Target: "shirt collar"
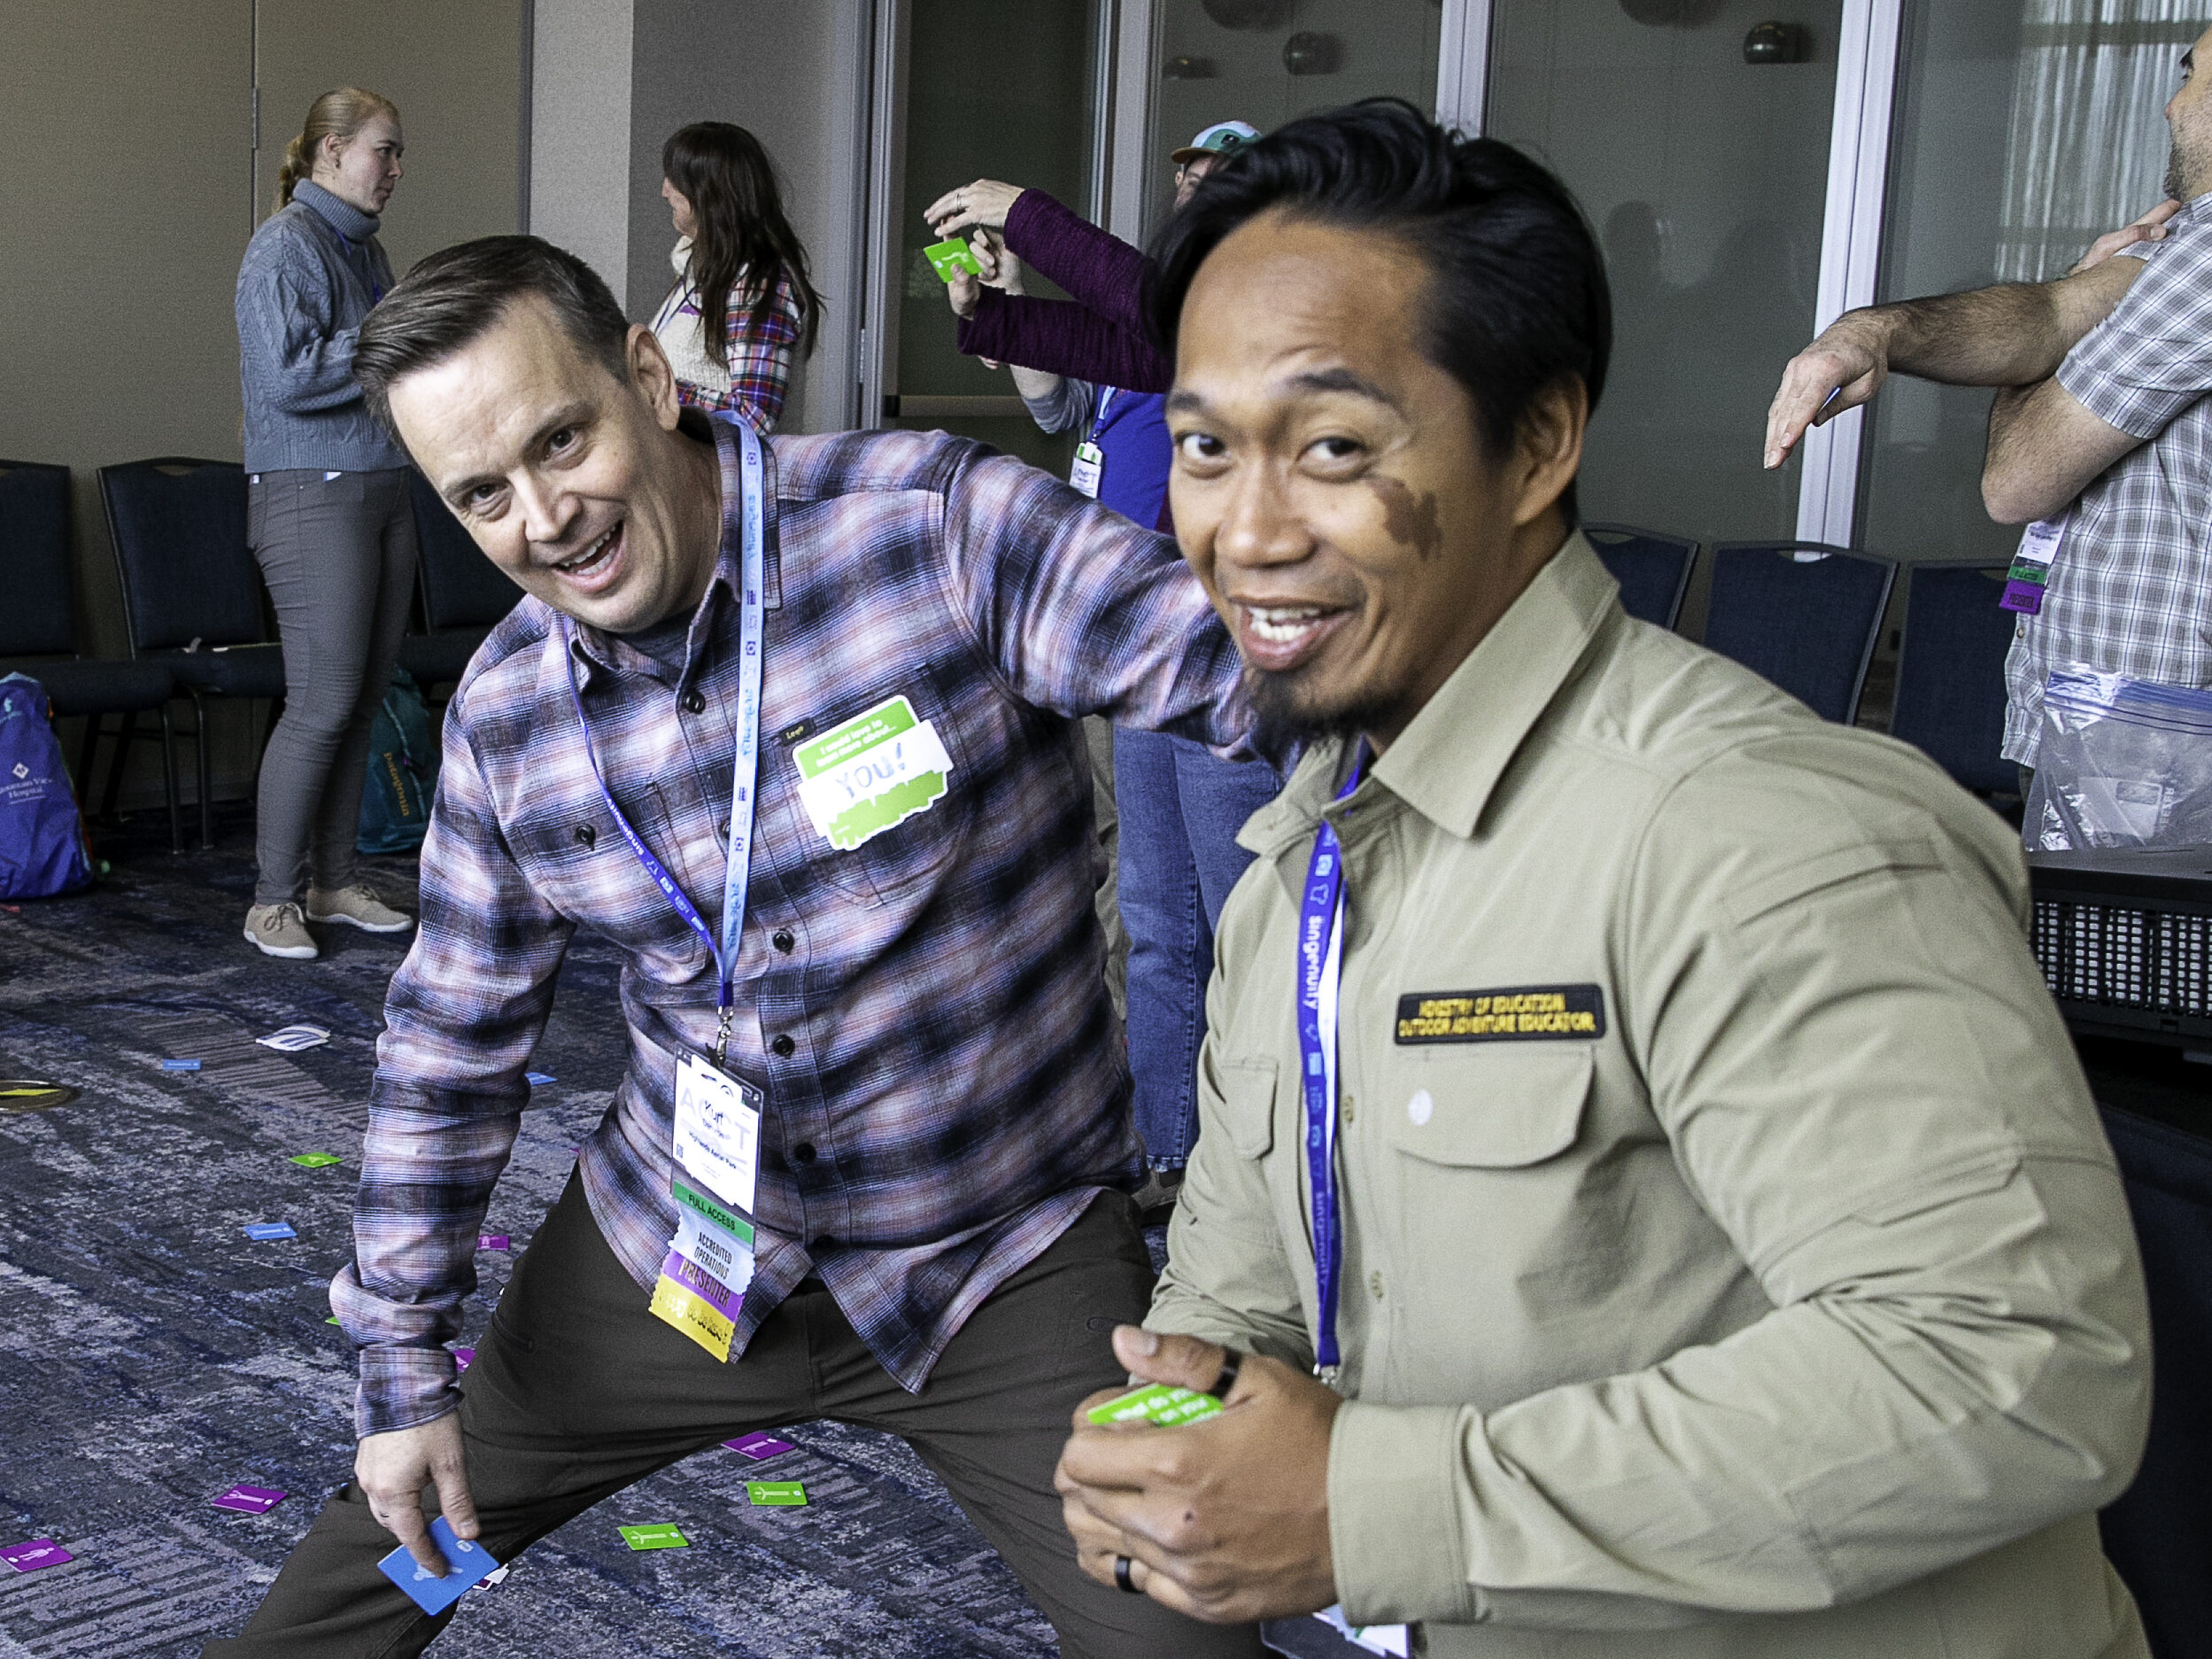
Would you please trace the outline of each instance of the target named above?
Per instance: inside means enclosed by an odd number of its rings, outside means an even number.
[[[294,187],[294,200],[303,202],[347,240],[363,242],[379,232],[381,216],[367,213],[311,181],[298,181]]]
[[[715,445],[721,480],[722,531],[715,569],[707,591],[692,616],[687,660],[697,653],[705,617],[709,627],[719,594],[736,601],[741,575],[743,519],[743,475],[739,438],[730,418],[704,417],[687,408],[681,418],[680,430],[689,437],[709,439]],[[662,666],[614,635],[577,621],[573,626],[571,649],[584,671],[586,689],[592,686],[594,674],[619,670],[659,674]],[[780,568],[775,507],[777,478],[773,446],[764,438],[762,443],[764,538],[763,609],[780,610]]]
[[[1349,804],[1353,808],[1386,788],[1453,836],[1471,838],[1500,779],[1534,725],[1557,696],[1605,619],[1618,609],[1616,585],[1582,533],[1576,530],[1375,764]],[[1331,803],[1342,770],[1342,743],[1334,740],[1310,750],[1277,800],[1252,818],[1238,839],[1248,849],[1266,857],[1311,832]]]

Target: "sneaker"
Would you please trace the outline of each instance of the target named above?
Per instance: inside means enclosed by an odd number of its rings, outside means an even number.
[[[287,959],[313,959],[320,956],[319,949],[306,926],[302,907],[295,901],[268,905],[254,905],[249,909],[243,936],[267,955]]]
[[[1170,1219],[1179,1197],[1185,1176],[1185,1170],[1182,1167],[1152,1167],[1144,1184],[1133,1196],[1141,1213],[1141,1224],[1148,1226],[1162,1224]]]
[[[319,922],[340,922],[371,933],[386,934],[403,932],[415,925],[414,918],[383,903],[365,883],[357,882],[335,891],[310,888],[306,906],[307,918]]]

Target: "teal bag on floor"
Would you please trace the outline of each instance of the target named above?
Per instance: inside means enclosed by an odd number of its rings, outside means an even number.
[[[421,848],[436,789],[439,756],[436,731],[418,685],[404,670],[394,668],[391,684],[373,723],[357,846],[361,853],[404,853]]]

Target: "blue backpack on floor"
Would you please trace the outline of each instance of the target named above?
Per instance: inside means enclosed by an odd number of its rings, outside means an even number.
[[[436,732],[418,685],[406,671],[394,668],[391,685],[374,718],[357,843],[358,850],[376,855],[418,850],[423,840],[435,791],[440,756]]]
[[[0,899],[44,898],[73,893],[91,885],[93,872],[84,826],[49,717],[50,702],[41,683],[13,672],[0,679]]]

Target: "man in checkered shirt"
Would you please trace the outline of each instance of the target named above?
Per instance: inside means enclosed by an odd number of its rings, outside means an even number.
[[[2100,239],[2067,276],[1848,312],[1788,366],[1768,418],[1766,466],[1778,467],[1808,426],[1868,400],[1892,370],[1947,384],[1997,386],[1983,485],[1985,507],[1998,523],[2065,522],[2039,614],[2021,617],[2008,661],[2004,755],[2026,769],[2036,765],[2044,688],[2052,670],[2072,665],[2192,688],[2212,685],[2212,74],[2201,81],[2192,73],[2197,51],[2212,52],[2212,29],[2181,57],[2182,84],[2165,107],[2172,139],[2164,204],[2135,223]]]

